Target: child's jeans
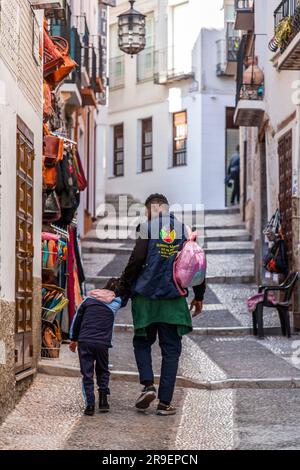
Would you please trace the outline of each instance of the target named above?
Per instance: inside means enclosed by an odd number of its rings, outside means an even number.
[[[109,368],[109,349],[94,343],[80,342],[78,346],[78,350],[80,363],[81,373],[83,377],[82,381],[83,383],[83,393],[87,405],[95,406],[94,379],[94,374],[96,370],[97,383],[99,390],[108,394],[110,393],[109,386],[109,379],[110,375]]]

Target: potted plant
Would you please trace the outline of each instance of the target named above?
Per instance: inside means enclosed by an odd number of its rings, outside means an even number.
[[[283,18],[277,26],[275,30],[275,39],[281,51],[283,51],[287,46],[289,42],[289,40],[293,32],[293,19],[292,15],[287,17]]]

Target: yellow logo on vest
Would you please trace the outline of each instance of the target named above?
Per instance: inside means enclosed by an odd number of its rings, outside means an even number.
[[[176,231],[167,227],[163,227],[161,230],[160,234],[160,238],[166,243],[168,244],[172,244],[176,238]]]

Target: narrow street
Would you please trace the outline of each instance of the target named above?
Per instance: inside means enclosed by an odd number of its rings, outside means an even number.
[[[91,418],[82,416],[83,405],[77,355],[70,353],[67,345],[63,345],[59,360],[42,360],[39,365],[39,373],[32,386],[0,428],[0,449],[108,449],[112,450],[137,449],[189,449],[193,450],[234,449],[300,449],[300,341],[296,335],[290,341],[277,334],[279,323],[276,312],[265,314],[265,326],[272,335],[262,342],[251,336],[250,319],[245,300],[257,290],[254,284],[254,251],[251,239],[235,209],[205,214],[205,238],[208,263],[208,285],[203,313],[194,322],[194,332],[183,340],[184,349],[179,372],[174,402],[178,408],[178,415],[162,419],[156,416],[153,409],[146,414],[137,413],[134,409],[134,401],[140,390],[132,346],[132,333],[130,305],[119,313],[115,324],[114,347],[111,353],[112,382],[111,411],[108,415],[96,415]],[[83,244],[83,258],[89,288],[102,286],[108,277],[120,275],[128,259],[133,241],[98,241],[93,228]],[[155,374],[159,375],[159,351],[156,346],[154,357]]]

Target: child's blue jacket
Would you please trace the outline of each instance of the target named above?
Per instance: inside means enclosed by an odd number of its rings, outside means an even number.
[[[70,331],[70,338],[72,341],[96,343],[106,348],[112,347],[112,339],[114,322],[116,313],[123,305],[122,299],[118,297],[113,300],[110,304],[106,304],[92,297],[87,297],[79,306],[73,320]]]

